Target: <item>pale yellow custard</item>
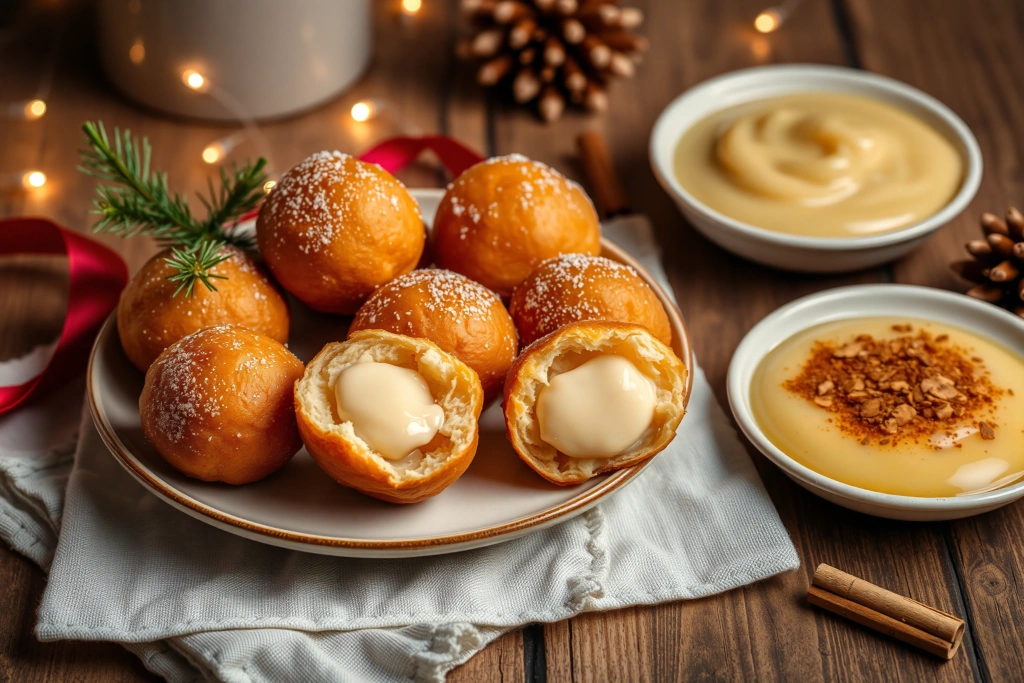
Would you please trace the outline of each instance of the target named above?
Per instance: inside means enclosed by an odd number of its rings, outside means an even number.
[[[993,490],[1024,478],[1024,360],[998,344],[962,329],[926,321],[873,317],[824,324],[796,334],[772,350],[757,368],[751,388],[751,408],[761,430],[776,447],[803,465],[834,480],[873,491],[911,496],[942,497]],[[890,439],[882,432],[864,440],[843,429],[838,415],[813,401],[831,405],[838,391],[823,381],[812,400],[790,389],[812,356],[817,342],[856,353],[855,338],[865,334],[892,344],[901,335],[892,326],[910,324],[916,333],[922,330],[947,347],[958,349],[977,368],[971,376],[985,379],[994,389],[982,410],[970,419],[950,418],[950,425],[923,436]],[[918,414],[929,404],[936,411],[946,404],[938,400],[914,404]],[[925,388],[940,394],[946,389],[940,381],[931,381]],[[915,422],[929,432],[931,422]],[[894,385],[900,376],[881,379]],[[992,427],[985,439],[983,422]],[[924,365],[922,374],[931,374],[930,366]],[[955,396],[949,405],[959,405]],[[930,363],[934,356],[923,355]]]
[[[653,381],[646,377],[627,359],[618,355],[608,354],[595,357],[572,370],[556,375],[539,393],[536,406],[541,439],[571,458],[607,458],[619,455],[635,445],[646,433],[652,422],[657,401],[657,392]]]
[[[351,422],[356,435],[387,460],[400,460],[431,441],[444,423],[444,411],[434,400],[423,377],[414,370],[383,363],[369,361],[354,364],[346,368],[338,375],[335,386],[338,416],[344,422]]]
[[[940,211],[956,194],[962,182],[964,160],[953,144],[927,122],[895,106],[871,98],[820,92],[809,92],[762,100],[725,109],[698,122],[681,137],[674,156],[674,170],[679,183],[700,202],[733,219],[772,231],[809,236],[837,238],[885,233],[917,223]]]

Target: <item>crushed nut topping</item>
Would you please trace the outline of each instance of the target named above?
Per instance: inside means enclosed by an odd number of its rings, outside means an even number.
[[[816,342],[809,359],[797,376],[785,382],[784,388],[811,401],[829,412],[834,424],[866,446],[876,439],[879,445],[896,444],[901,440],[927,438],[937,433],[953,435],[958,427],[976,425],[980,439],[996,439],[995,423],[989,419],[1002,389],[994,385],[981,359],[950,342],[948,335],[943,334],[933,337],[925,330],[914,331],[912,324],[892,325],[892,330],[900,336],[885,341],[863,333],[847,344],[838,345],[830,342]]]

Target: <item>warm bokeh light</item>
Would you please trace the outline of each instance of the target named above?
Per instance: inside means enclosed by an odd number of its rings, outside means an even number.
[[[270,179],[265,182],[263,186],[264,192],[269,194],[274,188],[277,184],[277,180]]]
[[[225,156],[226,152],[224,145],[219,142],[214,142],[205,147],[202,152],[202,159],[208,164],[214,164],[221,160]]]
[[[24,115],[27,120],[36,120],[44,116],[47,110],[47,105],[42,99],[33,99],[24,105]]]
[[[422,0],[402,0],[402,8],[405,13],[410,14],[415,14],[419,12],[422,7]]]
[[[774,8],[769,8],[758,15],[754,22],[755,29],[762,33],[770,33],[778,29],[782,22],[780,12]]]
[[[145,48],[141,39],[137,39],[129,50],[129,57],[132,63],[137,65],[142,63],[145,59]]]
[[[23,185],[27,188],[39,188],[45,185],[47,180],[46,175],[40,171],[32,171],[24,174],[23,179]]]
[[[361,101],[352,106],[351,113],[351,118],[357,122],[365,122],[371,119],[376,113],[376,105],[371,101]]]
[[[206,80],[203,75],[194,70],[189,70],[183,71],[182,78],[184,83],[190,88],[197,91],[203,89],[206,84]]]

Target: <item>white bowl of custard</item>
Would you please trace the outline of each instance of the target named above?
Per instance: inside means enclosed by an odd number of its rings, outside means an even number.
[[[730,407],[744,435],[769,459],[800,486],[832,502],[863,513],[894,519],[921,521],[956,519],[990,511],[1024,497],[1024,320],[991,305],[955,293],[909,285],[859,285],[828,290],[796,300],[765,317],[744,337],[730,364],[727,383]],[[902,334],[893,330],[892,325],[910,325],[963,350],[999,390],[985,418],[994,428],[995,438],[985,439],[969,415],[954,430],[938,426],[931,438],[910,439],[884,444],[876,438],[866,445],[837,426],[834,414],[786,388],[785,382],[798,374],[816,342],[839,345],[851,342],[860,333],[882,340]]]
[[[896,259],[911,251],[966,208],[980,184],[983,163],[978,143],[964,121],[938,100],[899,81],[855,69],[818,65],[774,65],[735,71],[703,82],[676,98],[661,114],[651,134],[649,155],[656,178],[691,224],[713,243],[750,260],[782,269],[809,272],[845,272],[876,266]]]

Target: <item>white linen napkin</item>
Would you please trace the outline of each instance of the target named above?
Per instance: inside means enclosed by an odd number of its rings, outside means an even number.
[[[225,533],[176,511],[146,491],[123,471],[101,442],[86,411],[72,466],[71,457],[81,398],[80,385],[0,419],[0,537],[50,571],[36,632],[41,639],[109,640],[122,643],[141,658],[148,669],[174,682],[202,679],[230,682],[297,681],[438,681],[505,631],[533,622],[559,621],[581,612],[707,596],[798,567],[798,556],[752,465],[699,368],[694,367],[694,390],[678,437],[634,482],[594,509],[562,524],[501,545],[444,556],[389,560],[335,558],[279,549]],[[650,233],[607,234],[664,279]]]

